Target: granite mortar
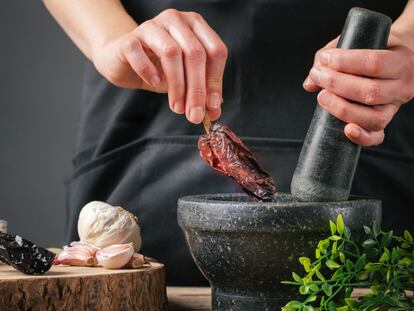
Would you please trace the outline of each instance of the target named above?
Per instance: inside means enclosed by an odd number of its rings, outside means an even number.
[[[298,260],[300,256],[314,256],[314,249],[318,241],[329,234],[329,220],[335,220],[340,213],[346,224],[350,228],[355,239],[362,239],[363,225],[381,221],[381,202],[377,200],[351,197],[349,201],[335,202],[301,202],[288,194],[278,193],[273,201],[265,203],[253,202],[245,194],[215,194],[184,197],[178,200],[178,222],[184,232],[187,243],[196,264],[210,283],[212,288],[212,306],[214,311],[277,311],[290,300],[297,298],[296,289],[282,284],[281,280],[291,280],[291,271],[302,271]]]

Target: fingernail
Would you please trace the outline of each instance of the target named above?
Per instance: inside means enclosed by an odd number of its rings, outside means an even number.
[[[323,69],[322,67],[318,66],[319,67],[314,67],[310,72],[310,76],[313,81],[318,85],[321,86],[322,82],[326,83],[324,84],[329,84],[330,82],[330,76],[329,72]]]
[[[356,138],[360,136],[361,132],[361,130],[355,127],[351,127],[349,130],[349,134],[353,137]]]
[[[173,111],[178,114],[183,114],[184,112],[184,105],[182,103],[178,102],[174,102],[173,107]]]
[[[310,76],[308,76],[303,83],[304,86],[308,86],[312,84],[311,79],[308,77]]]
[[[327,52],[325,51],[320,53],[320,60],[321,64],[326,65],[328,65],[329,64],[331,55]]]
[[[313,81],[315,83],[319,85],[320,77],[321,73],[319,68],[313,67],[310,72],[310,77]]]
[[[191,122],[198,124],[202,122],[204,117],[204,109],[203,107],[195,106],[197,107],[192,107],[190,111],[189,118]]]
[[[156,86],[158,86],[161,82],[160,78],[156,75],[152,77],[150,83],[151,81],[151,85]]]
[[[217,93],[211,93],[209,97],[209,107],[213,109],[219,109],[222,101],[220,95]]]
[[[332,94],[327,91],[322,91],[319,95],[319,104],[324,107],[328,109],[331,104],[332,100]]]

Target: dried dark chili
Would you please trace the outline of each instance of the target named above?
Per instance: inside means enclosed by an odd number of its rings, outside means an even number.
[[[199,137],[198,146],[202,158],[215,170],[225,175],[232,177],[243,189],[246,193],[250,195],[253,199],[261,201],[271,201],[276,189],[274,182],[271,176],[262,170],[253,154],[243,143],[238,136],[227,127],[216,122],[208,129],[208,133]]]
[[[53,262],[55,254],[17,235],[15,236],[0,232],[0,261],[1,261],[13,267],[19,271],[29,275],[38,274],[43,274],[49,270]]]

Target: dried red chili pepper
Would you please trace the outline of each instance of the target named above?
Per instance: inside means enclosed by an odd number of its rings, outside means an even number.
[[[272,177],[261,169],[256,159],[252,153],[243,143],[238,136],[227,127],[218,123],[216,123],[208,129],[208,133],[199,137],[198,146],[202,158],[215,170],[223,174],[231,177],[242,187],[244,191],[254,199],[260,201],[271,201],[273,194],[277,191]]]

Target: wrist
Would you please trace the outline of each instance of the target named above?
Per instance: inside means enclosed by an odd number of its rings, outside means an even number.
[[[90,48],[90,56],[92,63],[97,58],[97,54],[101,53],[106,47],[116,40],[127,34],[135,29],[139,25],[125,12],[120,12],[119,16],[113,17],[110,24],[105,24],[103,28],[95,35],[91,37],[89,44]]]

